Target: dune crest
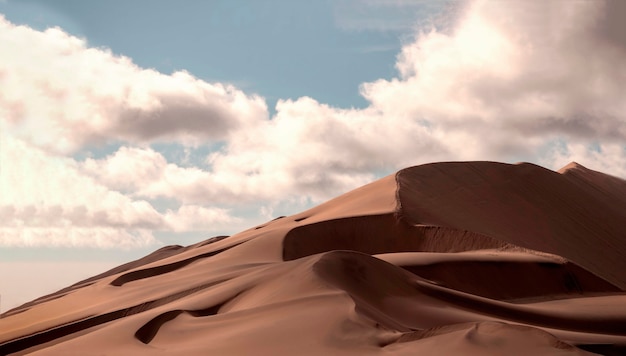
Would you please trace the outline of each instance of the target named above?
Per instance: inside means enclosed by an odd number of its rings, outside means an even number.
[[[526,163],[512,165],[492,162],[446,162],[410,167],[303,212],[276,219],[229,237],[216,237],[187,247],[171,246],[4,313],[0,321],[0,354],[66,355],[70,354],[91,355],[310,354],[357,355],[526,354],[555,355],[618,354],[626,352],[626,265],[626,181],[572,163],[557,172]]]

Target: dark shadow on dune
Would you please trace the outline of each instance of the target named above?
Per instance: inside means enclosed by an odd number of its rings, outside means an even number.
[[[527,299],[538,298],[544,299],[549,296],[555,299],[562,298],[568,298],[585,295],[608,293],[612,294],[622,292],[619,288],[574,264],[568,262],[564,263],[504,261],[445,261],[426,265],[402,266],[405,270],[445,287],[488,298],[513,302],[523,302]]]
[[[608,356],[622,356],[626,355],[626,345],[601,344],[580,344],[582,345],[577,345],[577,347],[586,351],[591,352],[597,354]]]
[[[396,214],[382,214],[378,215],[351,217],[323,221],[294,228],[287,233],[283,241],[283,259],[287,261],[324,252],[336,250],[350,250],[370,254],[417,251],[426,252],[459,252],[480,249],[517,247],[487,236],[457,229],[436,226],[418,225],[410,225],[397,218]]]
[[[157,334],[162,325],[174,319],[184,313],[188,314],[194,317],[204,317],[218,314],[221,307],[229,301],[233,299],[234,297],[224,302],[206,309],[198,310],[173,310],[159,315],[145,324],[135,333],[135,337],[144,344],[149,344]]]
[[[626,335],[626,318],[623,313],[608,317],[598,318],[586,315],[577,315],[574,310],[570,316],[547,310],[539,311],[523,304],[515,304],[489,299],[440,286],[389,263],[365,254],[351,251],[335,251],[324,254],[312,268],[316,274],[333,285],[346,291],[354,300],[358,312],[389,328],[404,332],[420,328],[412,324],[413,320],[420,320],[420,314],[412,315],[410,304],[419,299],[419,295],[426,295],[460,308],[487,315],[525,324],[565,330],[616,335]],[[384,302],[388,295],[399,297],[407,304],[401,311],[386,310]]]
[[[219,284],[226,280],[221,280],[215,282],[202,285],[161,298],[103,314],[89,317],[71,322],[46,330],[29,335],[0,344],[0,355],[6,355],[17,352],[58,339],[71,334],[99,325],[115,320],[136,314],[161,306]]]
[[[492,162],[448,162],[417,166],[401,170],[395,175],[398,185],[399,217],[410,225],[426,224],[467,230],[525,248],[559,255],[621,288],[626,290],[626,250],[617,247],[623,246],[626,196],[626,181],[581,167],[570,170],[562,174],[528,163],[512,165]]]
[[[219,235],[221,236],[215,236],[201,242],[188,246],[191,248],[195,248],[211,244],[225,239],[231,236],[223,235]]]
[[[134,271],[124,274],[113,280],[110,284],[114,286],[122,286],[127,283],[138,280],[152,277],[174,271],[184,267],[198,260],[213,256],[237,246],[242,243],[237,244],[220,249],[202,254],[186,259],[171,263]]]
[[[151,320],[136,331],[135,336],[138,340],[147,345],[156,335],[161,326],[167,322],[172,320],[181,314],[185,312],[184,310],[172,310],[159,315]]]
[[[100,274],[78,282],[70,286],[50,294],[41,297],[10,310],[2,314],[3,317],[17,314],[25,311],[35,305],[48,301],[60,298],[75,290],[86,287],[103,278],[115,275],[151,263],[170,257],[188,250],[206,245],[223,240],[229,236],[216,236],[196,244],[184,247],[179,245],[173,245],[165,246],[139,259],[118,266]]]

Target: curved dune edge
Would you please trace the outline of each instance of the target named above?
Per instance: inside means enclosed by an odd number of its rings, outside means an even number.
[[[466,230],[491,237],[513,245],[559,255],[604,278],[622,289],[626,289],[626,249],[618,247],[625,245],[623,223],[626,219],[626,184],[623,180],[586,169],[577,164],[571,165],[560,173],[527,163],[514,165],[490,162],[449,162],[423,165],[402,170],[397,173],[399,209],[400,218],[411,225],[426,224]],[[585,180],[581,179],[574,171],[584,171]]]
[[[513,349],[530,354],[558,354],[564,351],[583,354],[574,344],[591,345],[625,342],[626,313],[613,310],[598,310],[590,305],[588,298],[579,298],[568,305],[533,303],[518,305],[472,296],[433,284],[398,267],[368,255],[350,251],[334,251],[293,261],[286,267],[281,264],[270,266],[258,276],[261,281],[216,304],[204,299],[209,290],[194,292],[196,309],[178,309],[183,305],[194,305],[194,299],[180,299],[168,309],[159,308],[128,316],[126,325],[109,324],[83,337],[41,349],[42,354],[64,352],[122,335],[121,340],[131,337],[154,348],[166,350],[176,345],[177,339],[171,335],[193,333],[203,337],[189,346],[193,350],[224,351],[228,349],[222,337],[238,330],[246,320],[251,319],[245,334],[283,335],[298,324],[298,330],[317,335],[319,343],[308,354],[323,352],[334,353],[361,341],[368,347],[354,350],[354,354],[374,354],[396,350],[435,352],[430,342],[454,341],[461,344],[477,342],[483,351],[496,346],[503,347],[502,352]],[[238,338],[238,351],[254,352],[257,343]],[[148,354],[155,349],[129,348],[133,354]],[[298,286],[282,284],[280,280],[287,278],[298,280]],[[282,347],[266,345],[266,352],[281,352]],[[332,306],[341,306],[330,316],[322,311]],[[626,301],[625,295],[612,301],[614,307]],[[270,292],[282,298],[270,297]]]
[[[626,221],[626,181],[572,164],[556,173],[530,164],[509,165],[489,162],[431,164],[409,168],[298,214],[279,218],[229,237],[218,237],[185,247],[168,247],[5,313],[0,320],[0,354],[134,354],[311,354],[377,355],[382,354],[547,354],[551,355],[618,354],[626,352],[625,277],[620,262],[626,249],[621,221]]]
[[[512,244],[470,231],[438,226],[420,225],[409,225],[397,218],[397,213],[352,217],[328,220],[295,227],[287,232],[283,241],[283,260],[288,261],[323,252],[335,250],[352,250],[370,254],[417,251],[428,252],[458,252],[485,249],[502,248],[514,248],[519,247]]]
[[[515,303],[522,303],[535,300],[573,298],[578,296],[605,295],[618,294],[622,292],[619,288],[572,263],[561,259],[556,256],[544,256],[527,253],[517,253],[494,250],[485,250],[466,253],[429,253],[404,253],[399,258],[393,254],[385,254],[375,256],[398,266],[435,284],[478,296]]]
[[[216,332],[224,323],[229,332],[235,332],[242,322],[252,315],[262,315],[274,321],[268,324],[267,319],[252,321],[247,333],[273,332],[277,336],[294,327],[292,317],[298,316],[300,327],[310,332],[322,333],[321,341],[314,352],[334,352],[355,341],[355,330],[368,346],[366,355],[399,348],[420,351],[429,338],[442,339],[442,332],[435,333],[431,330],[448,330],[444,339],[460,339],[462,343],[469,342],[467,332],[471,332],[487,349],[496,338],[502,347],[516,347],[518,351],[551,353],[560,351],[582,352],[572,344],[593,345],[614,342],[626,342],[626,313],[614,310],[598,310],[589,304],[589,298],[579,298],[566,305],[553,304],[545,308],[541,302],[517,305],[474,296],[436,285],[401,268],[368,255],[350,251],[334,251],[293,261],[286,267],[281,264],[266,267],[260,274],[257,282],[216,304],[204,297],[219,286],[190,292],[184,297],[165,305],[126,316],[126,325],[108,324],[83,336],[39,350],[42,354],[66,352],[109,340],[114,336],[123,340],[131,337],[146,345],[168,349],[177,343],[170,335],[186,332],[200,326]],[[333,305],[345,305],[333,314],[332,328],[325,331],[320,325],[327,325],[328,315],[317,310],[312,316],[301,309],[320,304],[323,299]],[[194,347],[212,350],[210,344],[217,343],[215,351],[228,349],[220,337],[201,334],[205,341],[194,340]],[[129,348],[133,354],[149,354],[153,349]],[[286,278],[298,280],[299,285],[293,287],[279,282]],[[611,303],[616,307],[626,301],[626,296],[621,295]],[[180,309],[183,305],[194,305],[199,308]],[[463,335],[454,332],[462,323]],[[254,351],[255,343],[249,343],[248,352]],[[278,294],[281,298],[271,297],[268,292]],[[332,342],[327,340],[331,333],[334,338]],[[367,350],[354,350],[357,355]],[[122,350],[113,348],[113,354]],[[231,283],[237,283],[236,277]]]
[[[235,245],[224,247],[223,248],[201,254],[185,259],[174,262],[147,268],[137,269],[123,274],[111,281],[109,285],[116,286],[123,286],[124,284],[138,280],[149,278],[172,272],[184,267],[198,260],[211,257],[228,250],[238,245],[237,243]]]
[[[409,307],[399,310],[395,307],[387,309],[385,299],[389,296],[400,299],[407,299],[396,303],[413,303],[422,296],[434,297],[438,301],[446,301],[450,304],[482,314],[531,325],[536,322],[538,326],[599,334],[626,335],[626,311],[607,312],[603,315],[590,316],[582,310],[570,310],[567,316],[555,310],[546,310],[538,311],[530,304],[513,304],[473,295],[434,284],[418,275],[410,275],[396,266],[363,254],[347,251],[335,251],[324,254],[314,266],[314,271],[335,285],[347,291],[357,302],[357,306],[366,311],[387,312],[378,322],[382,323],[386,320],[394,320],[397,324],[392,328],[411,330],[424,328],[418,312],[411,316],[413,308]],[[380,314],[372,314],[375,319]]]

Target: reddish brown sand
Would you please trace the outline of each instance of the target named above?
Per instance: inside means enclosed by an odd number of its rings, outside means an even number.
[[[0,354],[72,355],[546,355],[626,354],[626,181],[571,164],[556,173],[531,164],[511,165],[487,162],[430,164],[409,168],[296,215],[277,219],[227,238],[216,238],[187,247],[171,246],[5,313],[0,320]]]

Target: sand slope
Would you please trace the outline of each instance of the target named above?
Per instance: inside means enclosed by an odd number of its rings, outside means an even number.
[[[531,164],[510,165],[490,162],[435,163],[408,168],[299,214],[280,218],[229,237],[213,238],[190,246],[164,248],[150,255],[11,310],[0,319],[0,354],[48,355],[243,355],[321,354],[354,355],[544,355],[624,354],[626,350],[626,232],[626,181],[571,164],[556,173]]]

